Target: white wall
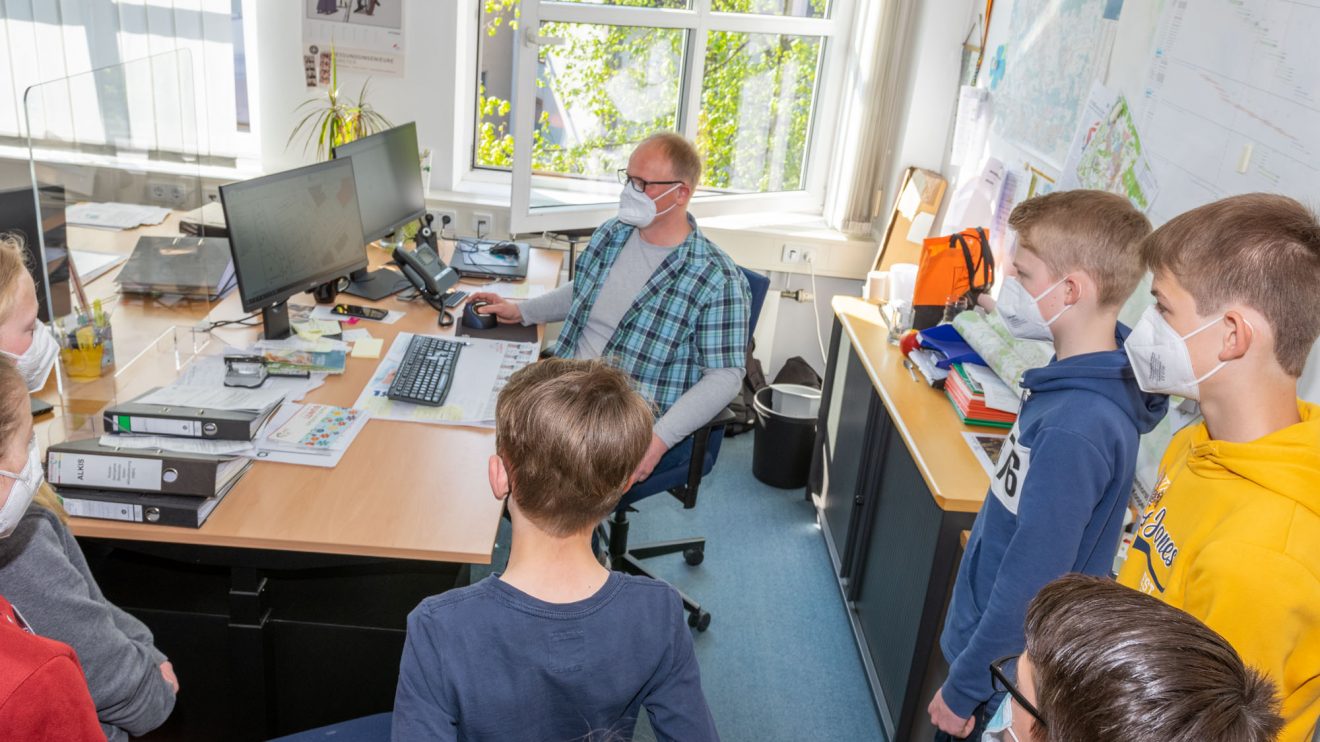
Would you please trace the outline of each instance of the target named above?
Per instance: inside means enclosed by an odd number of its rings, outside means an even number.
[[[477,13],[473,0],[446,0],[442,2],[405,0],[404,15],[405,74],[401,79],[372,75],[367,97],[375,109],[393,123],[416,121],[420,146],[434,151],[431,190],[452,189],[456,154],[465,148],[456,145],[455,124],[459,114],[455,111],[456,89],[472,82],[458,79],[460,55],[475,53],[472,40],[459,37],[456,26],[461,13]],[[301,118],[296,109],[305,99],[324,96],[326,88],[306,89],[302,61],[302,3],[286,2],[256,2],[257,58],[248,73],[255,86],[254,128],[260,135],[262,166],[267,173],[309,163],[315,159],[314,148],[304,154],[301,140],[285,148],[290,134]],[[355,99],[368,76],[341,71],[339,77],[341,92]]]
[[[916,16],[909,33],[912,41],[909,53],[905,89],[898,99],[907,112],[905,124],[895,146],[895,155],[887,172],[882,176],[885,198],[875,230],[883,230],[894,204],[900,179],[906,167],[915,166],[938,172],[951,179],[948,160],[949,147],[956,107],[963,41],[975,15],[977,3],[970,0],[917,0]]]

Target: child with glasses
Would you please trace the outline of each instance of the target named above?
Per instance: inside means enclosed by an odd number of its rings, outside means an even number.
[[[1026,651],[1019,657],[1008,657],[992,663],[989,672],[997,691],[1007,694],[983,736],[989,742],[1074,742],[1080,740],[1124,740],[1128,742],[1272,742],[1283,725],[1273,684],[1256,670],[1247,667],[1229,643],[1191,615],[1103,578],[1070,575],[1046,585],[1030,604],[1026,621]]]

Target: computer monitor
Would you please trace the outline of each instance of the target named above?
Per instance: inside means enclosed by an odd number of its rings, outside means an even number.
[[[286,299],[365,267],[367,260],[361,239],[362,229],[351,159],[329,161],[224,186],[219,188],[229,234],[229,241],[243,309],[250,312],[261,309],[266,338],[288,337],[290,333]]]
[[[0,190],[0,234],[15,234],[23,241],[27,255],[27,265],[36,289],[40,321],[49,323],[55,318],[66,316],[72,312],[69,265],[65,218],[65,192],[62,186],[44,185],[37,190],[35,199],[32,185],[27,185]],[[42,245],[44,239],[44,261]]]
[[[332,153],[337,160],[347,158],[353,161],[363,228],[363,243],[385,237],[426,213],[415,124],[410,122],[336,147]],[[379,270],[352,275],[352,284],[344,291],[370,299],[383,298],[407,286],[407,281],[400,282],[400,274],[394,271]]]

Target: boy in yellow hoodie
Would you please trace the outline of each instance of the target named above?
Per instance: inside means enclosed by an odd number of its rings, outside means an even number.
[[[1178,432],[1164,456],[1155,495],[1117,579],[1188,612],[1225,637],[1249,664],[1265,672],[1279,687],[1285,721],[1281,742],[1309,742],[1320,712],[1320,407],[1297,399],[1297,380],[1320,331],[1320,222],[1300,203],[1280,195],[1254,194],[1226,198],[1182,214],[1151,234],[1143,244],[1143,256],[1153,273],[1155,302],[1129,336],[1126,349],[1142,390],[1199,399],[1204,421]]]

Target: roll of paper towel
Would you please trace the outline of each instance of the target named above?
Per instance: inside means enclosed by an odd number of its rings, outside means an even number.
[[[889,271],[889,286],[886,299],[891,302],[900,302],[910,306],[914,295],[918,266],[914,264],[900,264],[891,265]]]
[[[867,279],[863,289],[863,297],[865,301],[874,304],[880,304],[889,301],[889,271],[872,271],[867,273]]]

